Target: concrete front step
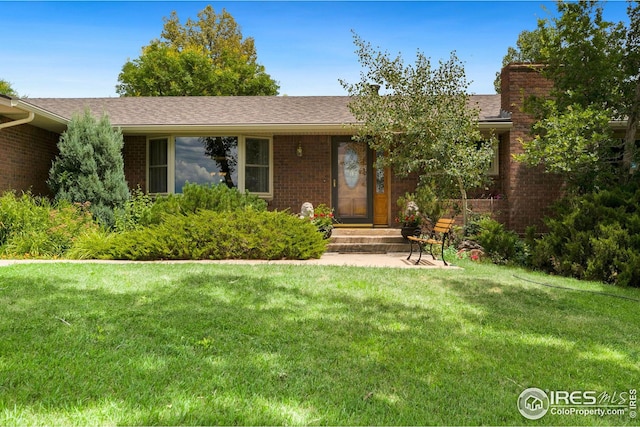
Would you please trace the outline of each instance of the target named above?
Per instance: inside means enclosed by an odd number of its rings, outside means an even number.
[[[384,228],[334,228],[331,239],[327,252],[338,253],[370,253],[380,254],[384,253],[409,252],[409,244],[400,234],[400,229]]]
[[[407,243],[407,241],[399,235],[352,235],[336,236],[332,234],[332,242],[349,243],[378,243],[382,244],[387,243]]]
[[[354,228],[336,227],[331,231],[333,231],[332,236],[363,235],[369,235],[382,236],[386,235],[391,236],[400,236],[401,228],[380,228],[364,227]]]
[[[327,252],[332,253],[351,253],[374,254],[398,253],[396,252],[409,253],[409,243],[392,243],[388,244],[372,243],[330,243],[327,248]]]

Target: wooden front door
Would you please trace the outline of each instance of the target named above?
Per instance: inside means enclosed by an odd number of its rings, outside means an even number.
[[[389,201],[390,197],[390,174],[388,168],[381,168],[379,169],[374,166],[375,186],[373,194],[373,225],[387,226],[389,225],[390,211]],[[384,154],[376,153],[375,159]]]
[[[372,186],[372,161],[370,151],[366,143],[352,141],[350,136],[332,138],[332,194],[334,213],[338,221],[345,224],[371,224],[373,219]]]

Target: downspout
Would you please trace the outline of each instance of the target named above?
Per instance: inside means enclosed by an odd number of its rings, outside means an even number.
[[[28,117],[4,123],[0,123],[0,130],[6,128],[20,125],[24,124],[29,123],[35,118],[35,116],[34,112],[30,111],[28,111],[30,112],[24,111],[28,113]]]

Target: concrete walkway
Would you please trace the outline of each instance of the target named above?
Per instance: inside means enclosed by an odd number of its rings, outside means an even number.
[[[400,268],[459,268],[454,266],[445,266],[441,260],[432,260],[430,255],[423,255],[419,265],[416,265],[417,255],[414,255],[408,262],[406,253],[371,254],[349,253],[325,253],[320,259],[304,260],[228,260],[180,261],[149,261],[157,263],[185,263],[190,262],[220,264],[253,264],[258,265],[262,264],[273,265],[321,265],[344,266],[377,267]],[[77,263],[84,262],[107,263],[131,263],[136,261],[86,260],[88,261],[66,260],[0,260],[0,267],[18,264],[33,263]]]

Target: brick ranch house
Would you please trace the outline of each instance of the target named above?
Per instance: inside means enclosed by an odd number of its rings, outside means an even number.
[[[332,206],[342,224],[381,226],[394,226],[398,197],[415,188],[416,178],[399,179],[389,170],[374,170],[375,152],[350,140],[353,120],[348,108],[349,97],[334,96],[326,97],[134,97],[112,98],[13,98],[0,95],[0,193],[8,190],[31,191],[35,194],[50,194],[46,182],[51,164],[57,153],[57,142],[74,114],[88,108],[96,114],[107,113],[113,125],[120,128],[124,137],[123,154],[126,178],[131,189],[139,187],[154,194],[179,192],[186,181],[199,183],[226,182],[242,190],[248,190],[266,199],[271,209],[298,211],[305,201]],[[491,188],[476,191],[484,197],[472,200],[470,204],[475,211],[490,212],[511,229],[521,232],[529,225],[539,225],[550,203],[561,194],[561,181],[535,168],[531,168],[514,161],[511,154],[522,152],[518,138],[526,137],[532,121],[521,109],[523,95],[549,91],[549,85],[532,66],[513,64],[502,70],[502,93],[498,95],[473,95],[470,100],[481,108],[479,126],[483,133],[493,132],[499,139],[490,173],[492,180]]]

